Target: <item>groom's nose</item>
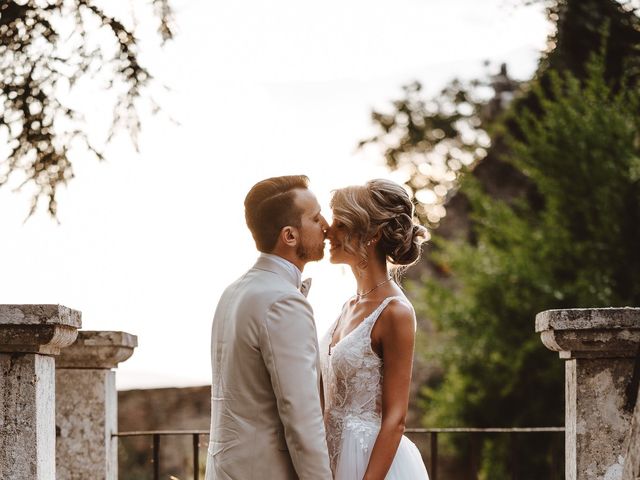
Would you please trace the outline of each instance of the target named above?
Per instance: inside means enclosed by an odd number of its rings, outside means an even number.
[[[323,232],[326,238],[329,229],[329,225],[324,216],[321,216],[321,223]]]

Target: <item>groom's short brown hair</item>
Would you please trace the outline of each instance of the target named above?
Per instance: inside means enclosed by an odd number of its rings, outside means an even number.
[[[301,175],[273,177],[263,180],[254,185],[247,195],[244,202],[245,210],[245,219],[254,239],[258,250],[265,253],[271,253],[275,247],[279,234],[283,227],[288,226],[301,227],[301,211],[295,204],[295,189],[307,189],[309,182],[308,176]]]

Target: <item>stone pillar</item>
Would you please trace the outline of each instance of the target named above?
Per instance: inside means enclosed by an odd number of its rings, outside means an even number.
[[[117,437],[112,437],[117,431],[117,395],[114,369],[121,362],[129,358],[137,344],[137,336],[122,332],[98,331],[80,331],[75,343],[63,351],[56,364],[56,427],[57,431],[56,454],[57,476],[58,480],[81,480],[90,478],[94,480],[117,480]]]
[[[639,391],[630,428],[626,443],[626,452],[624,466],[624,471],[622,476],[622,480],[636,480],[640,479],[640,391]]]
[[[54,356],[59,354],[61,348],[73,343],[81,324],[81,313],[60,305],[0,305],[0,478],[15,480],[55,480],[55,371]]]
[[[612,480],[621,478],[625,440],[630,430],[631,412],[625,410],[626,390],[632,378],[635,357],[640,345],[640,308],[604,308],[590,309],[548,310],[536,315],[536,332],[540,333],[543,343],[550,349],[559,352],[560,358],[565,360],[565,410],[566,480]]]

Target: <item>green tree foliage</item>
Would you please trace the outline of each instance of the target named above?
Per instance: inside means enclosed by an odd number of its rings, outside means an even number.
[[[64,95],[82,80],[105,86],[111,95],[101,98],[107,105],[114,93],[112,124],[109,138],[119,127],[128,130],[134,139],[140,127],[138,112],[140,101],[148,97],[146,91],[153,76],[139,60],[137,33],[122,20],[107,12],[108,3],[95,0],[2,0],[0,7],[0,137],[8,146],[7,158],[0,158],[0,186],[6,184],[12,174],[19,174],[22,185],[32,184],[35,188],[30,215],[34,212],[40,199],[47,199],[50,215],[56,216],[56,189],[74,176],[68,153],[74,145],[80,145],[102,159],[101,151],[88,137],[82,114],[64,100]],[[171,10],[167,0],[151,0],[144,8],[152,9],[158,23],[158,34],[163,42],[171,38]]]
[[[487,157],[494,167],[490,173],[513,185],[513,190],[525,189],[527,182],[516,169],[498,159],[506,150],[503,139],[504,132],[492,128],[508,107],[512,110],[523,109],[540,112],[537,96],[523,90],[523,83],[510,78],[504,65],[498,74],[466,82],[455,80],[448,85],[434,98],[427,98],[423,95],[421,83],[416,81],[403,87],[403,96],[391,103],[391,110],[372,112],[372,119],[377,131],[375,135],[360,142],[360,147],[374,145],[381,149],[384,158],[391,169],[403,171],[407,176],[407,185],[413,194],[417,212],[422,222],[431,227],[436,228],[444,216],[447,203],[456,192],[461,174]],[[578,78],[585,78],[585,61],[601,44],[604,22],[610,24],[605,61],[605,76],[616,89],[624,71],[629,80],[637,77],[640,65],[640,21],[629,1],[607,0],[513,0],[514,4],[541,3],[545,6],[548,18],[556,27],[548,40],[548,49],[540,60],[537,76],[542,87],[547,90],[549,81],[546,72],[568,70]],[[517,133],[518,126],[512,121],[506,120],[506,131]]]
[[[606,82],[602,55],[588,63],[584,82],[569,73],[562,75],[550,72],[550,92],[535,86],[534,91],[542,110],[540,114],[520,110],[517,120],[522,135],[510,138],[508,162],[529,178],[542,198],[542,206],[534,207],[523,199],[507,202],[490,197],[472,175],[464,178],[461,189],[471,201],[474,241],[434,239],[439,248],[432,258],[451,278],[430,278],[420,293],[425,314],[449,337],[438,353],[446,372],[443,383],[426,389],[425,420],[429,425],[538,426],[563,423],[563,364],[541,344],[539,337],[533,333],[533,319],[538,311],[553,308],[640,305],[640,137],[640,97],[636,88],[619,88],[616,93]],[[544,478],[546,459],[534,453],[545,451],[546,438],[531,436],[519,451],[521,478]],[[507,444],[494,441],[485,443],[484,472],[486,479],[505,478]]]
[[[492,76],[485,80],[475,80],[466,83],[456,79],[447,85],[435,99],[425,99],[422,84],[416,81],[403,87],[403,97],[392,102],[392,108],[388,111],[372,111],[372,118],[377,131],[375,135],[360,142],[359,148],[374,144],[380,148],[388,166],[395,170],[401,170],[408,176],[407,185],[414,194],[417,214],[427,226],[436,227],[441,218],[445,216],[444,205],[457,184],[457,180],[463,171],[485,157],[491,142],[483,126],[503,112],[506,97],[510,97],[520,84],[509,77],[504,64],[499,74]]]
[[[442,202],[463,199],[466,208],[456,214],[469,217],[460,234],[440,236],[437,229],[427,257],[425,283],[414,288],[417,309],[438,328],[430,334],[425,354],[443,366],[443,378],[430,382],[424,392],[425,423],[429,426],[538,426],[563,424],[563,364],[545,348],[532,330],[535,313],[550,308],[640,305],[640,195],[637,74],[640,22],[628,3],[611,0],[565,0],[547,3],[549,19],[557,25],[533,83],[519,87],[513,102],[476,122],[473,127],[488,134],[491,140],[484,159],[478,158],[454,180]],[[510,477],[506,472],[515,468],[520,478],[549,478],[549,436],[526,435],[513,444],[512,438],[486,436],[482,441],[482,478],[497,480]],[[428,147],[421,158],[410,157],[415,167],[407,184],[416,192],[430,181],[419,177],[431,161]],[[391,144],[397,159],[415,151],[413,144],[422,140],[404,135],[407,144]],[[487,177],[500,164],[500,180]],[[402,164],[386,158],[391,168],[402,168]],[[607,32],[606,48],[601,48],[604,28]],[[469,456],[462,443],[458,449]],[[475,111],[484,109],[481,101]]]

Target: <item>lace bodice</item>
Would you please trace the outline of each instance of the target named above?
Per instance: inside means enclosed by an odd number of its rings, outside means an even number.
[[[329,356],[329,346],[332,341],[332,335],[339,318],[320,341],[320,352],[325,402],[325,423],[331,466],[335,474],[343,429],[347,428],[357,430],[363,446],[369,444],[364,440],[373,435],[377,435],[381,419],[382,373],[382,360],[371,348],[371,332],[376,321],[383,310],[394,299],[404,300],[402,296],[388,297],[353,330],[332,347]]]

